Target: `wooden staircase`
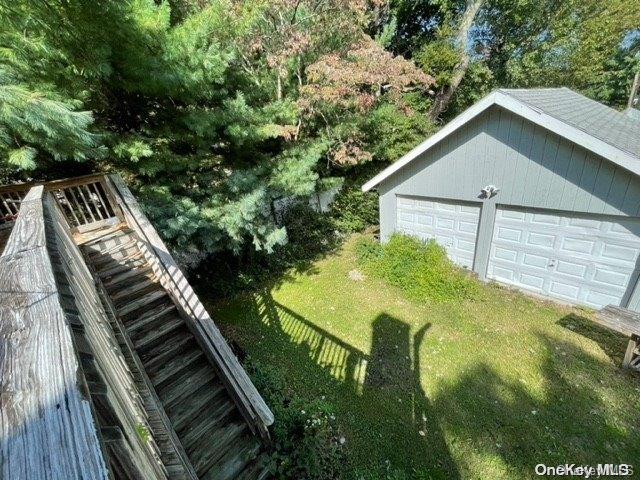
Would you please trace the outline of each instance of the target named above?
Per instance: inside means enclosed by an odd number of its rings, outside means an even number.
[[[267,456],[263,443],[250,429],[209,359],[188,327],[172,298],[162,286],[143,253],[144,243],[138,234],[124,225],[107,230],[82,244],[81,248],[89,265],[110,299],[111,307],[121,322],[150,380],[172,426],[198,477],[213,480],[242,479],[265,479],[269,476],[266,464]]]

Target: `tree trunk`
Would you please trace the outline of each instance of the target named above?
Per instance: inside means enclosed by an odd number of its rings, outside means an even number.
[[[434,102],[429,114],[430,118],[434,121],[438,120],[441,115],[448,107],[454,94],[458,88],[468,69],[471,59],[468,51],[469,43],[469,32],[477,15],[486,0],[467,0],[465,10],[460,21],[456,37],[456,47],[460,50],[461,59],[454,69],[451,80],[449,84],[441,87],[435,97]]]
[[[636,72],[633,82],[627,106],[629,109],[634,107],[635,105],[635,101],[639,91],[640,91],[640,72]]]

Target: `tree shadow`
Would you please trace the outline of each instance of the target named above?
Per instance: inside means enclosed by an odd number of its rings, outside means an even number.
[[[372,465],[362,478],[381,478],[400,470],[408,478],[431,478],[456,479],[482,471],[515,478],[533,477],[536,463],[551,465],[570,463],[634,463],[640,456],[640,419],[635,400],[618,393],[621,388],[630,391],[628,373],[611,369],[611,365],[590,354],[574,343],[539,334],[540,363],[535,377],[520,378],[495,369],[489,362],[476,364],[452,381],[430,382],[437,393],[428,395],[423,387],[424,375],[429,369],[419,351],[431,332],[431,323],[427,322],[416,331],[400,319],[383,312],[372,321],[372,339],[370,355],[356,348],[274,300],[269,291],[265,289],[240,306],[247,324],[235,332],[224,331],[231,337],[244,336],[239,343],[245,345],[263,361],[281,367],[292,392],[314,398],[325,397],[335,406],[344,427],[354,465]],[[590,325],[589,319],[568,314],[557,322],[578,333],[588,332],[617,358],[621,354],[619,338]]]
[[[500,459],[512,478],[532,477],[536,464],[556,465],[569,463],[594,465],[598,463],[633,464],[640,458],[640,417],[633,402],[628,405],[629,415],[623,412],[624,420],[611,415],[607,410],[610,392],[618,388],[625,375],[605,377],[602,373],[604,365],[596,358],[588,355],[573,344],[543,335],[538,336],[547,354],[541,367],[544,394],[540,395],[528,385],[526,379],[516,380],[506,379],[485,363],[478,365],[451,384],[440,389],[432,404],[437,411],[447,413],[440,419],[441,425],[457,438],[470,440],[479,457]]]
[[[263,341],[260,357],[282,366],[292,384],[303,383],[305,388],[294,388],[295,392],[304,391],[315,397],[324,396],[336,406],[341,417],[346,419],[347,441],[357,446],[349,451],[358,454],[376,452],[376,458],[368,458],[373,469],[367,474],[379,475],[399,469],[408,474],[419,472],[429,478],[458,479],[460,475],[447,446],[430,402],[420,382],[419,350],[431,324],[425,324],[412,338],[410,327],[399,319],[386,314],[379,315],[374,321],[371,354],[367,354],[345,342],[274,300],[269,291],[265,290],[253,296],[254,301],[247,313],[251,334]]]

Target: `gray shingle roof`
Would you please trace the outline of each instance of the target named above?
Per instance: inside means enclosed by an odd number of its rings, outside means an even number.
[[[640,159],[640,120],[615,110],[566,88],[550,88],[548,89],[500,89],[501,92],[542,111],[547,114],[600,140],[634,155]]]

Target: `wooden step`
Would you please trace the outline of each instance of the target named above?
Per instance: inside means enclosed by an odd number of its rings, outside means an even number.
[[[190,332],[185,330],[186,331],[179,331],[168,340],[154,347],[148,351],[139,353],[139,354],[147,372],[152,371],[158,368],[186,348],[191,345],[195,344],[195,340]]]
[[[211,384],[206,384],[193,393],[184,401],[176,405],[173,409],[168,411],[174,429],[179,435],[187,427],[189,426],[190,422],[200,415],[200,413],[214,402],[218,396],[226,396],[226,391],[221,385]]]
[[[153,270],[150,265],[146,264],[138,268],[132,268],[125,271],[116,275],[107,278],[109,279],[102,282],[108,290],[115,287],[119,286],[122,282],[126,282],[133,279],[137,277],[145,277],[150,278],[154,276]]]
[[[111,239],[102,241],[93,245],[85,245],[84,248],[91,259],[96,259],[101,257],[99,256],[109,255],[115,252],[136,246],[137,238],[130,235],[122,235],[119,237],[115,237]]]
[[[234,480],[242,471],[246,467],[257,458],[261,448],[259,442],[253,438],[251,441],[247,441],[238,448],[237,444],[232,448],[227,449],[226,453],[203,477],[204,480]]]
[[[161,289],[159,290],[155,290],[144,295],[123,305],[117,309],[118,316],[125,316],[141,308],[149,305],[153,302],[163,297],[169,297],[165,290]]]
[[[205,474],[209,475],[212,468],[223,458],[230,448],[236,452],[238,446],[235,442],[240,438],[249,430],[245,422],[241,421],[228,424],[212,432],[206,445],[202,444],[189,455],[191,461],[197,473],[201,477]],[[218,478],[214,476],[209,478]]]
[[[127,227],[119,226],[109,231],[104,235],[100,237],[94,238],[84,243],[82,246],[85,247],[91,246],[119,236],[126,235],[134,233],[131,229]]]
[[[98,266],[94,264],[94,267],[101,279],[103,279],[122,272],[127,271],[130,269],[138,267],[147,263],[146,259],[144,258],[143,253],[138,251],[138,252],[124,259],[117,261],[114,260],[110,263]]]
[[[156,282],[153,278],[143,277],[131,282],[130,284],[121,286],[118,288],[111,288],[109,292],[111,299],[114,303],[117,303],[124,299],[155,285],[158,289],[162,288],[160,284]]]
[[[208,438],[217,430],[223,427],[234,418],[238,418],[235,405],[231,399],[227,397],[221,397],[212,408],[208,409],[192,422],[191,427],[181,433],[181,441],[184,447],[187,452],[192,452],[199,447],[198,443],[201,438]]]
[[[174,357],[163,365],[154,373],[148,371],[149,376],[155,387],[157,388],[174,375],[179,374],[184,369],[203,357],[203,351],[199,348],[194,348]]]
[[[210,364],[206,362],[202,362],[196,366],[185,370],[178,375],[174,376],[172,380],[168,382],[166,386],[158,390],[158,394],[166,410],[170,409],[175,403],[182,401],[198,389],[207,383],[213,381],[215,377],[213,370]]]
[[[264,480],[270,477],[271,473],[269,469],[269,456],[265,453],[261,453],[256,459],[251,462],[251,464],[244,469],[237,478],[236,480]]]
[[[91,258],[91,262],[95,268],[99,270],[114,263],[120,264],[125,263],[130,259],[139,253],[143,254],[134,243],[126,248],[122,248],[108,254],[101,254]]]
[[[183,319],[179,317],[167,317],[169,318],[162,317],[142,331],[140,336],[133,337],[134,348],[135,347],[137,351],[145,348],[154,342],[172,333],[172,332],[185,325]]]
[[[177,310],[175,304],[167,298],[166,301],[154,307],[147,310],[141,315],[132,319],[126,320],[125,325],[128,333],[133,336],[138,332],[146,327],[159,318],[170,314],[177,316]]]

